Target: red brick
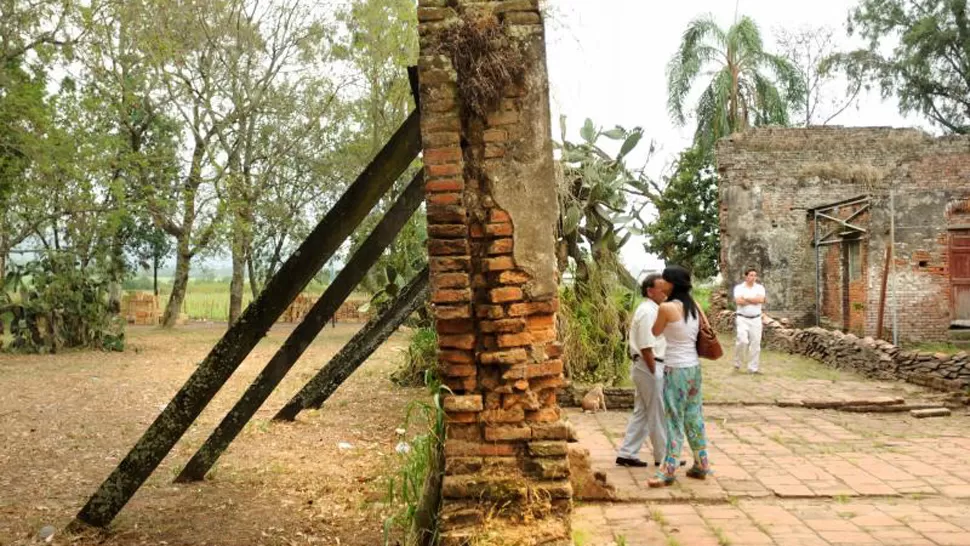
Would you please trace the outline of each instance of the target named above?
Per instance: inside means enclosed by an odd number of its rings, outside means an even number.
[[[509,238],[502,238],[500,239],[495,239],[489,243],[487,253],[491,255],[512,253],[513,249],[513,239]]]
[[[527,318],[527,322],[529,330],[541,330],[554,328],[556,324],[555,319],[555,315],[532,315]]]
[[[449,424],[473,424],[478,422],[478,417],[480,414],[476,412],[462,412],[460,413],[446,413],[446,422]],[[480,439],[480,432],[476,437],[468,438],[458,438],[459,439],[468,439],[475,440]],[[450,426],[448,438],[457,438],[457,437],[450,434],[451,430]]]
[[[434,275],[444,272],[464,271],[466,272],[471,270],[471,259],[467,256],[461,257],[430,257],[429,262],[430,272]]]
[[[460,131],[451,131],[441,132],[434,132],[422,133],[422,143],[424,149],[440,147],[455,146],[460,144]],[[442,87],[431,88],[437,90],[442,90]]]
[[[531,378],[551,376],[557,376],[563,373],[564,367],[562,360],[550,360],[542,363],[532,363],[528,365],[527,378]]]
[[[492,410],[493,409],[500,409],[502,406],[502,400],[503,394],[493,392],[489,392],[485,394],[484,405],[486,409]]]
[[[445,442],[445,453],[446,457],[476,456],[493,457],[513,456],[517,454],[518,446],[511,444],[481,443],[464,441],[450,440]]]
[[[562,377],[545,377],[536,379],[530,380],[530,388],[535,391],[538,391],[551,388],[560,388],[566,383]]]
[[[464,207],[453,205],[437,205],[429,204],[427,207],[427,220],[429,224],[448,224],[465,223],[467,216],[467,211]]]
[[[479,414],[481,422],[488,423],[515,423],[522,422],[525,418],[525,411],[521,408],[515,408],[507,410],[502,409],[492,410],[484,410]]]
[[[521,332],[523,333],[509,334],[502,334],[498,336],[498,346],[504,348],[526,346],[533,343],[533,337],[531,333],[527,332]]]
[[[525,316],[539,314],[555,313],[558,309],[558,301],[555,300],[547,302],[541,302],[519,303],[514,304],[509,307],[508,312],[509,316]]]
[[[456,255],[460,256],[469,254],[469,249],[467,240],[463,239],[430,239],[428,242],[428,254],[434,256],[451,256]]]
[[[430,238],[450,239],[459,238],[466,238],[468,235],[468,230],[466,226],[462,224],[432,224],[427,226],[428,234]]]
[[[477,367],[473,364],[448,364],[444,369],[444,375],[448,377],[472,377],[476,375]]]
[[[461,123],[457,114],[436,114],[438,115],[423,116],[421,122],[421,127],[422,133],[453,132],[461,130]],[[436,82],[428,81],[429,77],[435,79],[442,80],[437,83],[448,83],[452,81],[448,74],[428,73],[432,71],[426,71],[421,73],[422,86]]]
[[[438,289],[443,288],[465,288],[469,286],[469,276],[465,273],[442,273],[432,276],[431,283],[433,287]]]
[[[447,377],[442,380],[443,384],[454,392],[466,392],[475,390],[478,384],[476,376],[471,376],[469,377]]]
[[[429,178],[440,177],[453,177],[462,174],[462,167],[458,164],[426,164],[425,169],[426,173]]]
[[[504,157],[506,152],[504,145],[498,144],[489,143],[485,145],[484,156],[487,159],[496,159]]]
[[[479,323],[479,327],[483,333],[494,333],[498,332],[505,333],[512,333],[524,331],[526,324],[523,319],[518,318],[516,319],[486,320]]]
[[[548,358],[556,358],[560,357],[563,353],[562,347],[561,343],[557,342],[547,343],[545,350],[545,353]]]
[[[532,428],[526,425],[501,425],[497,426],[485,426],[485,439],[488,441],[504,441],[527,440],[532,438]]]
[[[426,182],[425,187],[425,191],[428,193],[443,192],[460,192],[464,190],[464,182],[460,179],[452,178],[450,179],[439,179]]]
[[[504,364],[509,365],[527,361],[528,357],[527,352],[523,349],[514,349],[505,351],[495,351],[483,352],[478,355],[479,361],[484,364]]]
[[[462,160],[462,152],[460,147],[448,147],[447,148],[425,149],[423,152],[423,159],[426,164],[455,162]]]
[[[504,303],[518,301],[524,297],[521,288],[509,286],[511,287],[503,287],[492,289],[490,292],[490,301],[493,303]]]
[[[458,193],[433,193],[427,196],[427,203],[434,205],[459,205],[462,201],[462,196]]]
[[[451,364],[468,364],[472,365],[475,364],[475,356],[471,351],[451,350],[439,350],[437,354],[437,360]]]
[[[502,407],[505,409],[509,409],[518,407],[528,411],[540,409],[541,405],[535,392],[522,392],[524,393],[508,394],[502,395]]]
[[[439,337],[439,346],[445,348],[452,348],[469,350],[474,348],[476,339],[474,334],[464,334],[460,335],[447,335]]]
[[[477,318],[483,318],[496,319],[504,317],[505,313],[503,307],[500,305],[493,305],[477,304],[475,310],[475,314]]]
[[[480,239],[485,237],[484,227],[478,223],[472,223],[469,227],[469,234],[471,238],[476,239]]]
[[[508,138],[508,132],[503,129],[489,129],[484,131],[483,137],[484,143],[490,143],[505,142]]]
[[[531,280],[531,276],[524,272],[516,270],[507,270],[501,272],[498,278],[499,284],[510,285],[520,285],[525,284]]]
[[[554,341],[557,339],[557,332],[553,329],[548,329],[544,330],[528,330],[532,336],[534,343],[544,343]]]
[[[527,366],[524,364],[518,364],[510,367],[505,370],[502,374],[502,379],[507,380],[520,380],[526,378]]]
[[[515,111],[506,111],[504,112],[499,112],[491,114],[487,117],[487,123],[489,127],[508,125],[516,123],[519,121],[519,113]]]
[[[499,209],[491,209],[490,212],[489,221],[492,223],[511,223],[511,218],[508,213],[503,210]]]
[[[483,410],[483,400],[481,395],[477,394],[473,395],[465,395],[461,396],[453,395],[445,395],[442,400],[442,407],[447,412],[479,412]]]
[[[552,407],[554,408],[543,408],[533,411],[526,412],[526,420],[530,422],[539,422],[546,423],[559,421],[561,414],[559,408]]]
[[[509,256],[502,256],[500,257],[483,259],[483,270],[490,272],[512,269],[516,266],[515,265],[513,258]]]
[[[510,237],[513,233],[513,227],[511,223],[488,223],[485,227],[486,234],[493,237]]]
[[[444,303],[446,304],[467,302],[471,301],[471,293],[470,289],[466,288],[464,289],[439,289],[434,291],[431,299],[433,303]]]
[[[529,389],[529,384],[528,380],[524,379],[522,379],[517,381],[513,384],[514,388],[521,391],[525,391]]]
[[[474,330],[474,324],[471,318],[467,319],[443,320],[436,321],[436,331],[440,334],[461,334],[470,332]]]
[[[569,430],[567,425],[563,421],[558,421],[560,422],[535,424],[532,427],[533,438],[537,440],[568,440],[569,436]]]
[[[441,320],[447,320],[459,318],[471,318],[471,312],[470,305],[456,305],[452,306],[434,305],[434,314],[436,319]]]

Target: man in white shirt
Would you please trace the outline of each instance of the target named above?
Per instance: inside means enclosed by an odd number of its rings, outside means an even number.
[[[641,293],[647,299],[637,307],[631,322],[628,339],[628,347],[633,360],[631,368],[631,377],[635,386],[635,401],[633,413],[629,421],[624,440],[615,463],[621,466],[644,467],[649,463],[640,460],[638,454],[645,439],[649,433],[652,446],[654,462],[658,465],[664,460],[666,447],[666,427],[663,402],[663,359],[666,343],[663,336],[653,336],[651,329],[658,315],[659,304],[666,300],[661,275],[653,274],[646,277],[641,286]]]
[[[750,268],[745,272],[745,280],[734,288],[734,297],[736,305],[736,332],[735,369],[740,370],[742,364],[746,362],[748,371],[755,374],[760,373],[759,366],[762,332],[762,305],[765,301],[766,292],[764,286],[757,282],[758,276],[757,270]]]

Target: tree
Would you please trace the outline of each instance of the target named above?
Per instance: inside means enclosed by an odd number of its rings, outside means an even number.
[[[687,267],[697,279],[709,278],[717,274],[720,250],[719,229],[719,208],[717,176],[711,156],[695,145],[681,152],[671,174],[665,178],[663,191],[656,203],[658,214],[655,220],[645,224],[644,231],[648,238],[644,246],[647,252],[655,253],[668,263],[676,263]]]
[[[782,29],[775,34],[782,54],[793,66],[803,81],[805,92],[802,100],[793,107],[794,122],[801,123],[805,126],[826,125],[856,102],[859,93],[862,87],[861,82],[853,82],[845,92],[833,93],[830,89],[837,79],[837,73],[828,67],[828,59],[835,53],[834,32],[833,28],[822,26],[816,27],[805,26],[793,31]]]
[[[765,51],[759,29],[752,19],[745,16],[725,31],[708,15],[696,19],[689,24],[678,50],[667,66],[668,92],[668,110],[674,121],[682,126],[686,123],[685,104],[700,75],[713,76],[707,82],[693,113],[697,122],[695,141],[704,150],[712,150],[718,139],[749,127],[774,124],[787,125],[789,121],[789,109],[801,101],[804,91],[802,79],[788,60]]]
[[[828,63],[844,70],[852,81],[864,83],[867,87],[878,84],[884,98],[896,95],[902,112],[918,112],[946,131],[959,134],[970,134],[970,23],[967,0],[863,0],[850,13],[848,24],[849,35],[857,34],[867,42],[867,47],[833,56]],[[885,41],[888,36],[899,36],[890,54],[886,52]]]

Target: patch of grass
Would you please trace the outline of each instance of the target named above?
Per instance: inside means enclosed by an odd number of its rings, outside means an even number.
[[[925,343],[909,344],[905,344],[903,349],[914,351],[933,353],[955,354],[964,350],[950,343],[942,342],[923,342]]]
[[[591,539],[589,534],[586,530],[574,528],[572,532],[572,538],[574,546],[591,546]]]
[[[438,341],[436,332],[433,327],[416,329],[412,333],[404,360],[400,367],[391,374],[391,381],[401,386],[418,386],[432,382],[437,374],[437,355]]]
[[[751,520],[753,521],[753,525],[760,531],[766,535],[767,535],[771,536],[767,528],[761,523],[757,521]]]
[[[849,496],[840,494],[841,495],[835,495],[833,498],[834,501],[839,504],[848,504],[851,500]]]
[[[857,514],[855,512],[847,511],[841,511],[836,514],[843,518],[848,519],[854,518]]]
[[[649,512],[651,520],[655,521],[662,527],[667,527],[668,523],[663,513],[657,508],[651,508]]]
[[[627,540],[625,536],[626,535],[620,535],[616,536],[615,541],[615,546],[628,546]]]
[[[719,527],[712,527],[712,531],[717,539],[719,546],[729,546],[732,544],[730,540],[726,535],[723,530]]]
[[[682,546],[679,540],[676,538],[672,536],[667,536],[666,541],[666,546]]]
[[[741,500],[737,497],[732,495],[733,496],[729,496],[727,500],[728,504],[735,508],[739,506]]]
[[[781,377],[799,380],[820,380],[837,381],[845,379],[843,372],[839,370],[832,368],[807,358],[791,355],[786,355],[785,360],[785,364],[777,367],[777,372]]]

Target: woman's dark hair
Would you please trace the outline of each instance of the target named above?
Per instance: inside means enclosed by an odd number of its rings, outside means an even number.
[[[664,268],[662,275],[663,279],[671,284],[673,288],[667,300],[673,300],[680,301],[683,305],[685,314],[684,317],[685,323],[688,317],[695,318],[698,316],[697,307],[691,295],[692,285],[690,273],[684,268],[680,266],[674,265]]]

